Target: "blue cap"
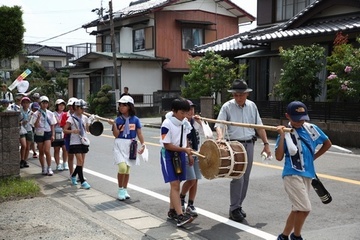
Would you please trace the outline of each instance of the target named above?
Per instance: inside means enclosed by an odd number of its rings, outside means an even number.
[[[38,102],[33,102],[31,106],[32,109],[34,109],[38,110],[40,107]]]
[[[290,103],[289,103],[287,107],[287,114],[290,116],[291,120],[296,122],[304,120],[309,121],[310,119],[308,115],[308,113],[307,108],[305,104],[299,101],[294,101]]]

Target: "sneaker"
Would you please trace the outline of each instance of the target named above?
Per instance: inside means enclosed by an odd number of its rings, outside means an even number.
[[[70,178],[72,185],[78,185],[77,180],[77,178],[75,177],[70,177]]]
[[[47,175],[47,170],[48,169],[44,168],[42,170],[42,175]]]
[[[290,240],[303,240],[303,238],[301,236],[297,237],[293,234],[295,233],[291,233],[290,238]]]
[[[85,181],[81,184],[81,188],[84,189],[88,189],[86,190],[90,189],[91,186]]]
[[[63,169],[65,170],[69,170],[69,167],[67,162],[64,162],[63,165]]]
[[[170,209],[168,212],[167,218],[170,220],[177,220],[177,214],[175,210],[176,209]]]
[[[124,188],[119,188],[118,191],[118,200],[123,201],[126,199],[125,192]]]
[[[25,168],[29,167],[28,163],[26,162],[28,161],[22,160],[20,162],[20,168]]]
[[[186,213],[194,217],[198,216],[196,209],[193,205],[188,205],[186,209]]]
[[[125,196],[126,199],[130,199],[130,195],[128,193],[126,188],[124,188]]]
[[[77,182],[81,182],[80,178],[77,178]],[[84,181],[86,181],[87,180],[84,176]]]
[[[187,215],[181,214],[183,215],[178,215],[177,218],[177,227],[180,227],[184,225],[193,221],[193,217],[189,215]]]
[[[277,239],[278,240],[289,240],[288,236],[284,236],[283,234],[280,234]]]
[[[58,164],[56,168],[57,171],[63,171],[63,168],[61,164]]]
[[[53,174],[53,172],[50,166],[47,170],[47,174],[48,176],[52,176]]]
[[[33,158],[37,158],[38,156],[36,152],[33,154]]]

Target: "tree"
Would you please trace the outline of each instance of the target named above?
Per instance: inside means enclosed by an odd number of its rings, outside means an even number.
[[[295,46],[291,49],[285,50],[282,48],[279,49],[281,58],[284,62],[284,64],[279,81],[274,87],[274,95],[278,97],[283,101],[290,102],[294,100],[305,101],[313,101],[321,94],[321,81],[317,75],[323,69],[325,60],[325,49],[315,44],[310,46],[300,46],[302,45]]]
[[[89,104],[90,104],[89,108],[89,112],[94,113],[98,115],[103,115],[111,112],[112,106],[111,102],[112,98],[112,94],[108,91],[112,90],[112,86],[108,85],[109,84],[104,84],[98,92],[94,94],[90,94],[87,99]]]
[[[22,51],[23,47],[23,36],[25,31],[24,24],[22,18],[22,11],[20,6],[9,7],[7,6],[1,6],[0,9],[0,59],[11,58],[15,57],[18,53]]]
[[[237,71],[238,71],[233,62],[231,62],[228,58],[224,58],[217,54],[211,51],[207,51],[203,58],[197,58],[189,59],[188,63],[190,70],[188,74],[184,75],[184,79],[186,83],[186,87],[182,87],[182,96],[189,98],[199,98],[202,96],[215,96],[215,103],[219,92],[220,93],[225,89],[229,89],[233,80],[238,77]]]
[[[327,59],[327,69],[331,72],[327,79],[327,99],[330,101],[335,101],[339,102],[344,101],[349,101],[358,102],[360,99],[360,82],[359,78],[360,74],[360,48],[356,48],[351,44],[348,43],[348,36],[339,32],[336,37],[334,41],[334,45],[333,50],[331,54]],[[357,38],[357,42],[360,43],[360,38]]]

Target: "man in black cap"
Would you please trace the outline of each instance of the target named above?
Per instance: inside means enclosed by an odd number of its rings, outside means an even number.
[[[216,123],[215,126],[217,134],[217,141],[223,141],[225,136],[227,141],[238,141],[245,147],[247,154],[247,167],[243,176],[239,179],[233,179],[230,183],[230,205],[229,218],[237,222],[242,222],[246,215],[246,214],[242,208],[242,204],[246,196],[249,183],[249,178],[253,162],[254,148],[254,144],[256,140],[255,129],[228,125],[226,129],[227,132],[224,134],[223,124]],[[227,90],[233,94],[233,99],[228,101],[222,105],[217,120],[243,123],[261,125],[263,124],[256,105],[253,101],[248,100],[247,98],[252,89],[248,87],[245,81],[241,79],[236,79],[233,83],[231,89]],[[268,155],[266,156],[271,156],[271,153],[265,129],[257,129],[256,131],[263,143],[264,147],[262,151]]]

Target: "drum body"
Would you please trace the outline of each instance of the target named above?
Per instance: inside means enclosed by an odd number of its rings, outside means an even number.
[[[246,170],[247,166],[247,155],[246,150],[240,142],[236,141],[220,142],[216,142],[213,140],[205,140],[203,144],[201,145],[199,153],[205,156],[205,158],[199,157],[199,163],[201,172],[204,177],[208,179],[221,178],[241,178],[244,174]]]

